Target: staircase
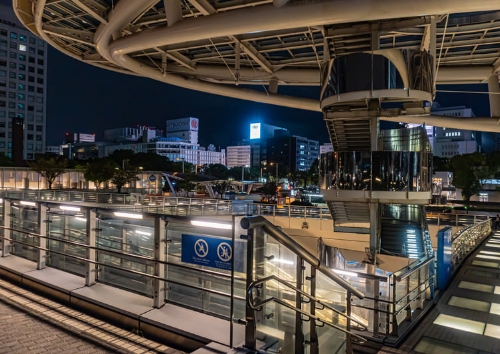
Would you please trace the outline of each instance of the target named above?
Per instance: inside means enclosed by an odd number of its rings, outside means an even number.
[[[360,233],[369,233],[369,224],[370,216],[369,205],[368,203],[348,202],[327,202],[327,204],[334,220],[334,230],[336,231]]]
[[[335,151],[371,151],[370,136],[370,118],[352,118],[348,119],[344,118],[329,118],[325,120],[327,125],[327,129]]]
[[[380,253],[385,254],[399,255],[410,258],[418,258],[426,253],[425,244],[424,244],[422,227],[419,223],[410,221],[381,218],[381,228]]]

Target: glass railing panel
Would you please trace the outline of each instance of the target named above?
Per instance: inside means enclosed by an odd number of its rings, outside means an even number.
[[[153,219],[136,220],[126,217],[124,218],[115,216],[114,213],[106,211],[99,211],[99,217],[97,225],[99,231],[97,232],[96,243],[97,248],[104,251],[97,251],[97,262],[105,264],[99,266],[99,271],[97,277],[98,281],[103,282],[144,294],[148,296],[152,296],[152,291],[153,279],[144,275],[138,274],[133,272],[145,273],[152,275],[154,270],[154,246],[153,223]],[[112,252],[105,252],[107,250]]]
[[[243,246],[247,244],[241,239],[233,241],[231,229],[223,229],[215,227],[196,226],[188,223],[178,222],[169,222],[166,229],[166,237],[167,241],[165,273],[167,281],[167,290],[165,294],[165,301],[174,303],[201,311],[215,314],[230,319],[232,258],[234,257],[235,264],[233,289],[234,295],[240,299],[234,301],[235,317],[244,318],[245,307],[244,302],[245,294],[244,263],[236,261],[245,258],[246,250]],[[230,222],[224,222],[224,225],[231,226]],[[205,220],[213,222],[217,226],[221,226],[212,220]]]
[[[31,233],[38,234],[39,230],[38,223],[38,210],[36,206],[27,206],[16,203],[13,203],[11,207],[11,227],[20,231],[12,231],[11,236],[12,240],[24,243],[24,244],[13,242],[11,252],[13,254],[33,261],[37,261],[37,250],[31,246],[38,246],[40,240],[35,236],[29,234]]]
[[[74,256],[82,258],[86,258],[86,250],[84,246],[74,245],[69,242],[75,242],[85,244],[87,237],[86,232],[87,220],[82,214],[73,212],[74,215],[66,215],[62,213],[56,213],[48,212],[47,217],[50,222],[48,223],[47,232],[49,255],[47,262],[48,266],[56,268],[82,276],[85,276],[85,262],[71,257]]]
[[[316,308],[316,315],[325,322],[329,322],[340,328],[347,330],[347,321],[345,315],[347,315],[347,294],[346,290],[320,272],[316,272],[317,278],[316,284],[317,288],[317,298],[330,307],[338,311],[337,312],[325,307],[324,309]],[[345,333],[329,326],[325,325],[317,327],[317,331],[320,353],[330,353],[345,352],[345,345],[346,337]]]

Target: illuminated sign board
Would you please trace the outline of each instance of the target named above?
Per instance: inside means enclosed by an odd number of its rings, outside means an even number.
[[[250,125],[250,139],[260,139],[261,135],[261,124],[259,123],[253,123],[251,124]]]

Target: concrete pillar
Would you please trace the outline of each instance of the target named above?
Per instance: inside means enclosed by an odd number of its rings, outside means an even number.
[[[11,201],[9,200],[4,199],[3,202],[3,226],[6,228],[10,228],[11,226]],[[6,256],[10,255],[10,246],[11,234],[11,230],[8,229],[4,229],[3,232],[2,255],[2,257],[6,257]]]
[[[38,246],[47,249],[47,238],[44,236],[47,236],[47,213],[48,209],[45,204],[38,204],[38,217],[39,231]],[[47,254],[47,250],[37,249],[37,269],[39,270],[45,268],[46,264]]]
[[[85,285],[90,286],[96,283],[96,277],[97,267],[95,263],[96,259],[96,249],[95,251],[96,244],[96,240],[97,224],[96,217],[97,217],[95,209],[87,209],[86,213],[87,223],[87,231],[86,229],[87,237],[87,244],[89,247],[86,251],[86,258],[91,261],[86,263],[86,274]]]
[[[500,95],[499,76],[496,74],[492,74],[488,79],[489,102],[490,104],[490,115],[493,117],[500,117]]]
[[[154,279],[153,286],[153,290],[154,308],[161,308],[164,304],[164,297],[165,281],[161,280],[165,278],[165,265],[166,255],[165,248],[166,244],[165,242],[166,236],[165,229],[165,220],[161,217],[155,217],[154,224],[154,256],[155,260],[154,269],[154,274],[157,278]]]

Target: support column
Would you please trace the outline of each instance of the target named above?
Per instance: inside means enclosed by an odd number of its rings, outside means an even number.
[[[492,74],[488,79],[489,102],[490,104],[490,115],[493,117],[500,117],[500,95],[499,76],[496,74]]]
[[[6,228],[10,228],[11,226],[11,201],[9,200],[4,199],[3,204],[3,226]],[[9,229],[4,229],[3,232],[2,253],[2,257],[10,256],[10,252],[11,230]]]
[[[379,231],[378,233],[379,225],[379,205],[378,201],[370,200],[369,204],[370,212],[370,251],[371,255],[376,254],[379,246]]]
[[[47,237],[46,239],[48,227],[47,213],[48,207],[44,204],[38,204],[38,221],[39,229],[38,246],[47,249]],[[46,264],[47,250],[37,249],[37,269],[39,270],[45,268]]]
[[[85,285],[90,286],[96,283],[96,274],[98,267],[94,262],[96,261],[96,251],[95,249],[96,245],[97,223],[97,214],[95,209],[87,209],[86,215],[87,221],[87,244],[89,247],[86,251],[86,258],[91,262],[86,262],[86,272]]]
[[[154,266],[154,275],[159,278],[154,278],[153,285],[153,295],[154,301],[153,308],[161,308],[164,304],[164,296],[163,296],[165,285],[165,281],[161,280],[165,278],[165,264],[164,264],[166,256],[165,247],[166,236],[165,231],[165,222],[162,217],[155,217],[154,224],[154,257],[155,261]]]

